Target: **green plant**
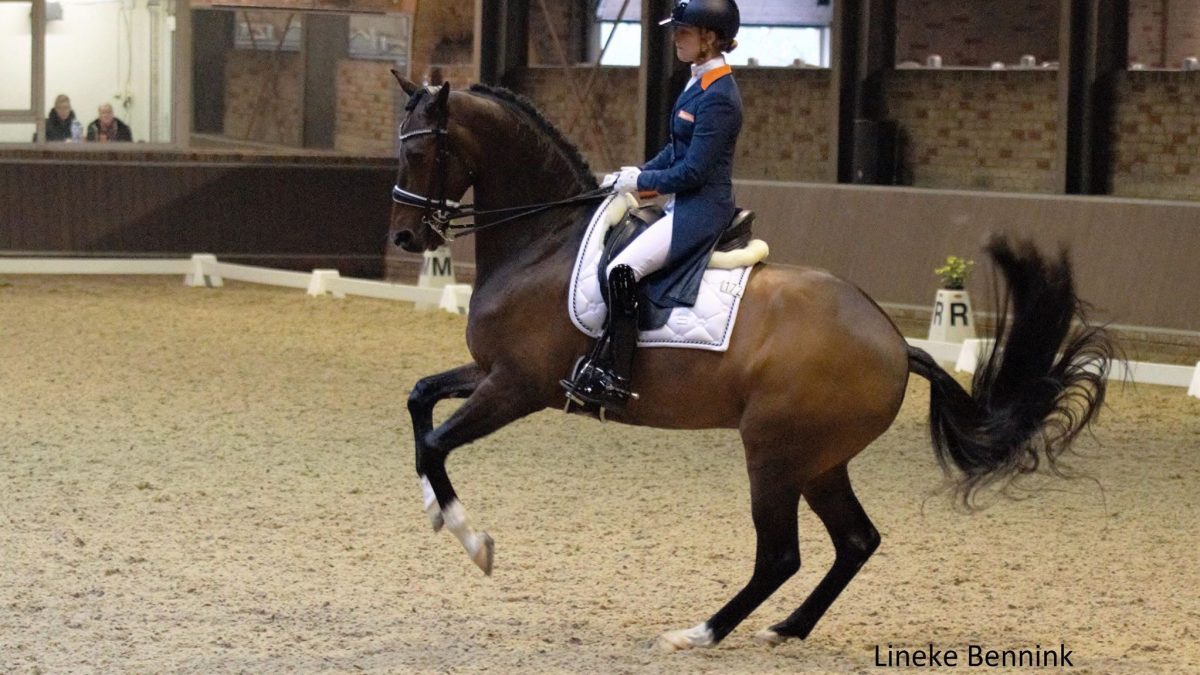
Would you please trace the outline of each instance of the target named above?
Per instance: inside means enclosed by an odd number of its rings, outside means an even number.
[[[944,265],[935,269],[933,273],[940,278],[943,288],[950,290],[961,290],[965,288],[965,284],[971,273],[974,265],[974,261],[953,256],[948,256]]]

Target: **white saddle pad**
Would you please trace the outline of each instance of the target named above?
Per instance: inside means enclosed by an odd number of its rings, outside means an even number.
[[[665,325],[657,329],[639,332],[639,346],[676,347],[723,351],[727,349],[741,299],[753,264],[729,269],[708,269],[704,274],[697,300],[693,307],[673,309]],[[590,337],[598,337],[602,332],[607,310],[601,296],[598,269],[605,233],[610,226],[620,221],[630,206],[624,197],[614,195],[601,203],[589,225],[578,254],[571,281],[568,312],[574,325]]]

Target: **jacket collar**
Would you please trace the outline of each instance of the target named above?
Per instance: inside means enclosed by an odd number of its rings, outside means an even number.
[[[693,98],[699,95],[715,82],[723,77],[732,73],[732,69],[727,65],[723,65],[715,69],[709,70],[702,75],[698,86],[687,87],[677,99],[674,109],[676,111]]]
[[[715,82],[725,76],[730,75],[732,71],[731,67],[727,65],[721,66],[705,73],[701,76],[700,85],[701,89],[705,90]]]

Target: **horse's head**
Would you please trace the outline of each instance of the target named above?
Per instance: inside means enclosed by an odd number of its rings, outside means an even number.
[[[421,87],[403,78],[393,71],[402,88],[409,97],[404,118],[399,129],[399,166],[393,196],[394,203],[391,218],[391,230],[396,244],[406,251],[417,252],[433,249],[445,243],[447,218],[458,208],[458,202],[473,183],[475,174],[466,150],[461,128],[453,126],[450,119],[450,87],[448,83],[438,87]]]

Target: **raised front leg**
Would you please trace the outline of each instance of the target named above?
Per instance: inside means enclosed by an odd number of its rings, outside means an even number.
[[[471,395],[487,374],[476,364],[472,363],[445,372],[423,378],[416,383],[409,396],[408,405],[415,437],[415,461],[423,492],[425,509],[435,533],[443,527],[444,519],[430,482],[422,469],[424,439],[433,429],[432,415],[437,403],[448,398],[463,398]]]
[[[493,562],[493,540],[484,532],[475,532],[468,523],[465,511],[450,481],[445,468],[446,457],[453,449],[481,438],[521,417],[541,409],[544,398],[531,396],[528,388],[522,387],[520,381],[506,378],[494,371],[484,376],[471,391],[465,403],[442,425],[424,433],[417,425],[417,412],[413,411],[414,427],[416,434],[417,470],[426,493],[427,507],[436,502],[446,528],[456,536],[474,562],[487,574],[491,573]],[[425,430],[431,425],[431,421],[425,423]],[[414,406],[410,397],[410,412]]]

